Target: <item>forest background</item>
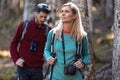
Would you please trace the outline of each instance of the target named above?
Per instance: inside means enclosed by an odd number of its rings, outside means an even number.
[[[38,3],[49,3],[49,7],[50,5],[52,9],[52,13],[48,16],[47,21],[50,25],[54,26],[56,21],[59,19],[59,15],[58,17],[60,11],[59,10],[62,4],[72,0],[0,0],[0,80],[15,80],[15,67],[10,57],[9,52],[9,48],[10,42],[15,32],[17,26],[21,20],[25,20],[26,18],[30,19],[29,18],[33,17],[32,8]],[[91,12],[89,16],[90,28],[91,26],[90,31],[92,43],[93,46],[92,47],[94,53],[94,57],[95,65],[94,63],[95,69],[95,71],[97,80],[107,80],[107,79],[104,79],[100,78],[100,75],[104,75],[103,72],[104,71],[109,69],[109,71],[108,73],[110,77],[111,73],[112,56],[113,50],[113,35],[114,11],[114,0],[88,0],[91,1],[88,5],[91,5],[90,11],[88,10],[90,12]],[[30,16],[29,16],[25,14],[29,14],[26,12],[29,12]],[[29,10],[31,7],[31,11]],[[79,1],[81,0],[77,0]]]

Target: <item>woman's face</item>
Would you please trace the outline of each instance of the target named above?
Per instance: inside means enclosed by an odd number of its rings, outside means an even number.
[[[72,19],[75,19],[75,15],[73,14],[72,9],[68,6],[64,6],[63,8],[62,6],[61,14],[61,18],[63,23],[70,23],[74,20]]]

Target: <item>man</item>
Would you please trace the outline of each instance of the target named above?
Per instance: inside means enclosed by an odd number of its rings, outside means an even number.
[[[10,45],[10,49],[11,57],[13,61],[17,67],[17,74],[16,76],[17,80],[43,80],[42,68],[44,61],[43,52],[46,39],[46,27],[44,23],[49,12],[48,6],[45,4],[41,3],[36,6],[35,13],[35,18],[30,20],[27,26],[28,26],[26,30],[26,32],[23,39],[21,40],[20,41],[24,27],[25,22],[23,21],[20,23],[14,36],[12,40]]]

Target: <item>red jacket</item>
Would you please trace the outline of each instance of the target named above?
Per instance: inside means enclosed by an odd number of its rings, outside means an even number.
[[[25,62],[24,61],[24,66],[27,67],[33,68],[34,67],[39,67],[43,65],[44,61],[43,53],[44,51],[45,41],[46,37],[45,32],[45,28],[44,26],[39,28],[38,26],[39,26],[35,21],[33,18],[32,21],[31,19],[28,25],[27,30],[25,34],[24,38],[21,42],[19,46],[19,41],[21,37],[23,29],[23,26],[24,22],[22,21],[19,25],[15,34],[11,42],[10,46],[10,50],[11,56],[14,62],[14,64],[17,60],[17,59],[21,57],[24,58]],[[37,52],[31,52],[30,49],[30,45],[32,41],[36,41],[38,45],[37,48]]]

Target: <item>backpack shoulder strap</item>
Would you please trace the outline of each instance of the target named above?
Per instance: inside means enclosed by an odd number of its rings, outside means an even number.
[[[25,20],[23,26],[22,36],[21,37],[19,41],[21,42],[23,39],[27,30],[28,24],[29,24],[29,20]]]
[[[82,58],[82,42],[83,38],[80,43],[76,41],[76,52],[75,59],[77,62],[78,59]]]
[[[54,48],[56,40],[56,36],[55,33],[52,33],[52,37],[51,44],[51,56],[54,57],[55,57],[55,52]]]
[[[45,33],[46,37],[49,31],[49,27],[47,23],[44,23],[45,31]]]

